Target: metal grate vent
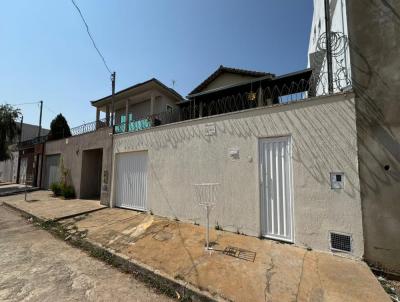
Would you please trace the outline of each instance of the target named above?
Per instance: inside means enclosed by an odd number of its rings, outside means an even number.
[[[352,239],[350,235],[346,234],[342,234],[338,233],[330,232],[330,244],[331,250],[345,252],[351,252],[352,250]]]

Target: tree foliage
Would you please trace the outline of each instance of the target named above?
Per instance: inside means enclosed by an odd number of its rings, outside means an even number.
[[[71,137],[71,133],[70,128],[65,118],[62,114],[58,114],[52,121],[50,125],[49,140],[55,140],[63,138]]]
[[[8,104],[0,105],[0,161],[6,160],[10,158],[9,146],[14,143],[16,138],[19,134],[20,130],[16,121],[20,114],[20,110]]]

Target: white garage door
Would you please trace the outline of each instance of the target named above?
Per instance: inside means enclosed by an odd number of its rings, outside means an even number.
[[[138,210],[147,210],[147,153],[146,151],[122,153],[116,155],[116,182],[115,203],[117,207],[120,207]]]

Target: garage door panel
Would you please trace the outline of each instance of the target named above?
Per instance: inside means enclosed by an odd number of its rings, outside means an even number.
[[[147,210],[147,152],[131,152],[129,153],[125,153],[117,154],[116,159],[116,206],[119,207],[141,210]]]

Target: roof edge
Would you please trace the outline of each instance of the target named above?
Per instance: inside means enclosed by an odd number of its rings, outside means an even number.
[[[135,84],[131,86],[119,91],[114,94],[114,96],[124,93],[132,89],[134,89],[147,84],[151,82],[153,82],[174,95],[180,100],[184,100],[184,97],[178,93],[178,92],[171,88],[167,86],[157,79],[153,77],[153,78],[143,82]],[[112,97],[112,95],[107,96],[96,100],[90,101],[92,105],[94,105],[99,102],[104,101]]]
[[[221,64],[217,70],[216,70],[202,82],[189,93],[189,95],[191,95],[199,92],[199,90],[203,89],[220,75],[225,72],[228,73],[232,73],[241,75],[245,75],[257,77],[263,77],[268,76],[273,77],[276,75],[268,72],[262,72],[250,70],[236,68],[228,67],[222,65]]]

